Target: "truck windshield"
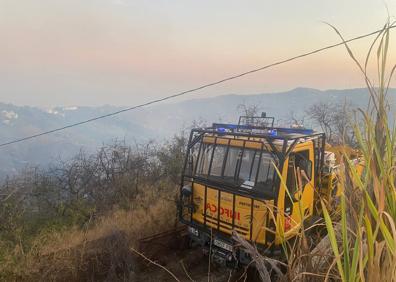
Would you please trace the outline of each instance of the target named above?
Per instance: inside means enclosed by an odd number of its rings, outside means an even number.
[[[202,177],[227,183],[247,189],[253,189],[258,191],[262,191],[272,189],[276,171],[274,166],[277,162],[276,158],[271,153],[266,151],[247,148],[231,147],[231,146],[208,144],[203,144],[198,158],[196,175]]]

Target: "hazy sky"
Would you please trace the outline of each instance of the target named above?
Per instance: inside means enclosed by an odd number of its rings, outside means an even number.
[[[0,0],[0,101],[26,105],[50,106],[55,105],[99,105],[103,104],[132,105],[193,87],[306,51],[339,41],[337,36],[322,20],[336,25],[347,38],[376,30],[382,26],[387,16],[385,2],[392,17],[396,14],[396,0],[307,0],[250,1],[218,0],[160,0],[152,1],[114,0]],[[349,88],[363,86],[361,77],[342,47],[330,51],[258,73],[243,79],[194,94],[190,97],[210,96],[230,93],[247,94],[286,90],[301,86],[324,89],[335,88]],[[364,40],[352,45],[362,57],[370,41]]]

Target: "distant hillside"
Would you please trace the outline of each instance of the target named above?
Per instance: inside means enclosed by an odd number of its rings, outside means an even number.
[[[160,104],[119,115],[21,143],[2,148],[0,156],[0,177],[13,173],[27,165],[46,165],[59,158],[68,159],[82,148],[86,150],[94,150],[101,144],[110,142],[115,139],[124,139],[128,142],[141,142],[154,138],[158,143],[183,129],[189,128],[193,121],[203,120],[209,123],[214,121],[233,122],[237,121],[239,114],[236,107],[242,103],[259,105],[261,110],[280,119],[286,118],[291,111],[299,115],[309,106],[317,101],[334,102],[351,101],[355,106],[365,108],[368,102],[368,94],[366,89],[329,90],[323,91],[307,88],[297,88],[288,92],[251,95],[228,95],[208,98],[188,100],[172,104]],[[0,103],[0,143],[14,139],[34,134],[118,110],[121,108],[111,106],[55,108],[46,110],[33,107],[23,107]],[[396,89],[392,89],[389,93],[390,104],[394,105],[396,100]]]

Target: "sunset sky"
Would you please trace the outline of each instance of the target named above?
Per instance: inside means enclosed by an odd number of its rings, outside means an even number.
[[[194,87],[326,45],[338,42],[339,38],[323,21],[335,24],[347,38],[377,30],[385,23],[387,16],[387,4],[390,16],[396,15],[396,1],[364,0],[253,1],[213,0],[134,1],[128,0],[0,0],[0,81],[1,89],[0,102],[47,107],[58,105],[97,105],[108,104],[129,106]],[[363,81],[344,48],[340,47],[330,51],[264,71],[239,80],[196,93],[188,98],[206,97],[225,94],[250,94],[288,90],[300,86],[324,89],[363,87]],[[352,44],[361,59],[372,38]]]

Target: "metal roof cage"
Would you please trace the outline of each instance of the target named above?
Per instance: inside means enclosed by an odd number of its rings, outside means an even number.
[[[240,116],[239,119],[238,125],[254,126],[259,127],[273,127],[274,125],[274,117],[267,117],[267,116],[265,112],[264,112],[260,115],[262,116]]]

